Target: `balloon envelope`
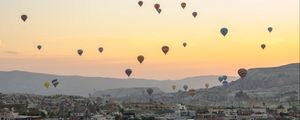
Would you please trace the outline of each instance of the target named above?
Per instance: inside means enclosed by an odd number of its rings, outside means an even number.
[[[125,70],[125,72],[128,77],[132,74],[132,70],[128,68],[128,69]]]
[[[156,9],[159,14],[160,14],[162,10],[159,8],[160,9]]]
[[[44,84],[44,86],[47,90],[50,86],[50,85],[49,81],[46,81]]]
[[[77,52],[79,55],[80,57],[83,53],[83,50],[82,49],[78,49]]]
[[[272,27],[268,27],[268,31],[271,32],[272,32],[273,28]]]
[[[197,12],[193,12],[192,14],[194,18],[196,18],[198,13]]]
[[[143,5],[143,1],[138,1],[138,5],[141,7]]]
[[[188,85],[184,85],[183,87],[186,92],[188,88]]]
[[[219,82],[222,82],[223,81],[223,77],[219,76],[221,77],[218,77]]]
[[[102,53],[104,49],[103,47],[99,47],[98,50],[101,54]]]
[[[39,50],[43,47],[41,45],[37,45],[37,49]]]
[[[156,3],[154,6],[155,9],[159,9],[160,8],[160,4]]]
[[[53,81],[52,79],[52,83],[55,88],[59,83],[58,79],[54,79]]]
[[[225,75],[221,76],[224,78],[222,79],[226,81],[227,80],[227,76]]]
[[[139,55],[137,58],[137,60],[138,60],[140,64],[144,61],[144,56],[143,55]]]
[[[153,93],[153,89],[151,88],[149,88],[146,90],[149,96],[151,96]]]
[[[167,54],[169,50],[169,47],[168,46],[164,46],[161,48],[164,54]]]
[[[182,1],[181,6],[183,9],[186,7],[186,3],[184,2],[183,3]]]
[[[183,46],[186,47],[187,45],[186,41],[185,43],[184,41]]]
[[[21,15],[21,19],[22,19],[24,23],[26,21],[28,17],[26,16],[28,15]]]
[[[220,29],[221,34],[225,37],[227,35],[228,31],[228,29],[226,28],[221,28],[221,31]]]
[[[247,74],[247,70],[244,68],[242,68],[238,70],[238,74],[243,80],[244,76],[245,78]]]
[[[266,48],[266,45],[265,44],[261,44],[261,48],[264,49]]]
[[[190,89],[189,92],[189,93],[193,98],[196,94],[196,90],[194,89]]]

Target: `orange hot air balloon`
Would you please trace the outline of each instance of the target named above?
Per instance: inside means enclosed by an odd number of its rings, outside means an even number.
[[[143,55],[139,55],[137,58],[137,60],[138,60],[140,64],[144,61],[144,56]]]
[[[245,76],[246,77],[248,71],[244,68],[242,68],[238,70],[238,74],[243,80]]]
[[[164,46],[161,48],[164,54],[166,55],[168,53],[169,49],[169,47],[168,46]]]

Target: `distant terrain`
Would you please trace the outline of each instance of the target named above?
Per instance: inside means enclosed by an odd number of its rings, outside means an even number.
[[[199,89],[200,88],[204,88],[204,84],[209,82],[210,86],[215,86],[222,85],[217,81],[218,75],[206,76],[201,76],[193,77],[177,80],[155,80],[132,78],[120,79],[114,78],[94,77],[72,76],[53,75],[51,74],[36,73],[20,71],[0,71],[0,92],[5,93],[24,93],[46,95],[60,94],[73,95],[88,96],[89,93],[93,93],[97,91],[102,91],[110,89],[126,88],[147,87],[155,87],[159,89],[164,92],[176,92],[172,89],[172,85],[176,85],[177,87],[176,91],[183,88],[181,87],[186,84],[191,88]],[[46,90],[43,85],[46,80],[50,82],[54,79],[58,79],[60,83],[55,89],[52,85]],[[237,79],[237,77],[232,77],[228,76],[228,81],[232,81]]]

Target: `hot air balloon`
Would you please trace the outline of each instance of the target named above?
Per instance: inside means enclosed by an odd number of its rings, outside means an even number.
[[[59,83],[58,79],[54,79],[53,81],[52,79],[52,83],[55,88]]]
[[[265,44],[261,44],[261,48],[264,49],[266,48],[266,45]]]
[[[82,49],[78,49],[77,52],[80,57],[83,53],[83,50]]]
[[[103,47],[99,47],[98,50],[101,54],[102,53],[104,49]]]
[[[151,88],[149,88],[146,90],[149,96],[151,96],[152,95],[154,90]]]
[[[154,6],[154,7],[157,11],[160,7],[160,4],[156,3]]]
[[[126,75],[127,75],[129,78],[132,73],[132,70],[128,68],[128,69],[125,70]]]
[[[46,81],[44,84],[44,86],[47,90],[50,86],[50,85],[49,81]]]
[[[247,74],[247,70],[244,68],[242,68],[238,70],[238,74],[243,80],[244,76],[245,78]]]
[[[158,8],[160,9],[156,9],[159,14],[161,13],[162,9]]]
[[[183,3],[182,1],[181,6],[183,9],[186,7],[186,3],[184,2]]]
[[[227,76],[225,75],[222,76],[223,80],[227,81],[225,80],[227,80]]]
[[[172,89],[175,90],[176,89],[176,85],[172,85]]]
[[[24,23],[26,21],[28,17],[26,16],[28,15],[21,15],[21,19],[22,19]]]
[[[228,84],[228,82],[226,81],[224,81],[222,82],[223,86],[227,86]]]
[[[37,45],[37,49],[40,50],[41,50],[42,46],[41,45]]]
[[[207,82],[205,85],[206,89],[209,88],[209,84]]]
[[[190,94],[193,98],[196,94],[196,90],[194,89],[190,89],[189,92],[189,96]]]
[[[143,5],[143,1],[138,1],[138,5],[141,7]]]
[[[228,29],[226,28],[221,28],[221,31],[220,29],[221,34],[225,37],[227,35],[228,31]]]
[[[223,81],[223,77],[219,76],[221,77],[218,77],[219,82],[222,82]]]
[[[186,92],[188,88],[188,85],[184,85],[183,87]]]
[[[164,46],[161,48],[165,55],[168,53],[169,49],[169,47],[168,46]]]
[[[193,12],[192,14],[194,18],[196,18],[198,13],[197,12]]]
[[[137,60],[138,60],[140,64],[144,61],[144,56],[143,55],[139,55],[137,58]]]
[[[186,41],[185,43],[184,41],[183,46],[186,47],[187,45]]]
[[[272,32],[273,28],[271,27],[269,27],[267,28],[270,33]]]

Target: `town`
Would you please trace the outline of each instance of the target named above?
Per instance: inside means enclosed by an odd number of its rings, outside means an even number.
[[[37,120],[41,119],[50,120],[66,119],[71,120],[277,120],[299,120],[300,114],[300,105],[299,100],[293,101],[279,105],[274,106],[265,104],[245,107],[241,106],[201,106],[188,104],[174,103],[166,103],[153,101],[137,103],[131,102],[119,102],[111,98],[71,96],[61,95],[46,96],[27,94],[0,94],[0,116],[1,120]]]

